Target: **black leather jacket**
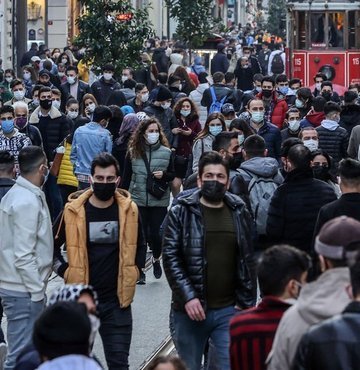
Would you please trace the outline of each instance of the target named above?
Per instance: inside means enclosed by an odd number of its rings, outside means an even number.
[[[360,343],[360,302],[352,302],[347,306],[342,314],[313,327],[305,334],[300,343],[292,368],[294,370],[318,370],[320,369],[333,370],[358,369],[360,362],[360,353],[359,349]]]
[[[206,260],[204,250],[204,237],[205,233],[202,213],[200,207],[200,199],[201,193],[199,189],[189,196],[178,199],[178,204],[169,211],[163,242],[163,263],[166,276],[172,291],[172,305],[175,310],[184,310],[184,305],[193,298],[198,298],[206,311],[206,279],[205,272]],[[256,302],[256,281],[251,234],[252,219],[243,201],[238,197],[226,192],[224,200],[227,206],[232,210],[237,237],[238,245],[237,251],[236,304],[243,309],[254,306]]]

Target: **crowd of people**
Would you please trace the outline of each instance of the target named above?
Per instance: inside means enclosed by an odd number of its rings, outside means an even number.
[[[75,47],[50,50],[33,44],[21,61],[21,74],[17,76],[15,70],[5,69],[0,87],[0,287],[1,309],[7,317],[7,335],[0,330],[0,369],[57,369],[59,365],[74,369],[101,369],[92,351],[96,332],[101,335],[108,369],[113,370],[127,369],[133,324],[131,306],[137,284],[146,285],[145,262],[150,252],[153,276],[159,280],[164,272],[172,292],[170,330],[179,358],[159,358],[152,365],[154,370],[245,369],[356,369],[360,354],[356,347],[359,342],[360,259],[357,254],[360,245],[360,85],[350,85],[343,96],[336,93],[326,75],[318,72],[314,77],[314,87],[303,86],[301,80],[286,76],[284,45],[272,42],[254,43],[249,34],[240,41],[232,38],[217,45],[217,51],[207,70],[201,55],[189,55],[182,43],[163,40],[150,41],[141,56],[141,66],[135,69],[126,66],[118,76],[114,64],[104,64],[98,77]],[[65,285],[46,300],[46,287],[52,271],[64,278]]]

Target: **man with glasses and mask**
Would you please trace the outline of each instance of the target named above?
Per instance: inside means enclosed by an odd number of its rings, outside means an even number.
[[[142,235],[137,205],[131,200],[130,194],[126,191],[117,188],[120,182],[120,169],[117,161],[110,153],[101,153],[91,162],[90,179],[91,188],[83,191],[72,194],[64,210],[64,223],[60,226],[57,243],[66,242],[68,258],[68,265],[64,274],[64,279],[67,284],[90,284],[98,294],[99,305],[98,309],[101,326],[99,331],[102,339],[106,359],[109,370],[127,370],[132,330],[132,322],[131,305],[135,292],[135,288],[141,266],[146,250]]]
[[[252,219],[244,203],[240,198],[229,193],[229,164],[218,152],[206,152],[199,160],[198,186],[200,189],[187,196],[180,197],[177,204],[169,211],[164,232],[163,247],[163,260],[165,273],[173,294],[171,318],[174,330],[173,337],[177,351],[190,370],[197,370],[201,368],[201,360],[207,340],[210,337],[215,348],[219,367],[223,370],[230,370],[229,345],[229,321],[236,311],[236,307],[243,309],[254,306],[256,302],[256,281],[253,261],[252,238]]]
[[[53,238],[51,220],[44,193],[41,188],[46,181],[49,171],[45,154],[41,148],[36,146],[28,146],[20,151],[18,159],[19,163],[20,174],[15,184],[2,199],[0,207],[0,295],[7,320],[7,333],[8,353],[4,369],[14,369],[16,357],[29,340],[34,322],[43,309],[45,301],[45,294],[47,282],[50,275],[53,259]]]
[[[90,186],[90,174],[91,164],[94,158],[99,154],[103,152],[111,153],[112,149],[112,141],[110,132],[106,128],[110,119],[112,118],[112,112],[107,106],[99,106],[95,108],[93,116],[93,121],[82,126],[77,129],[74,134],[70,159],[74,166],[74,172],[79,182],[79,189],[84,189]]]

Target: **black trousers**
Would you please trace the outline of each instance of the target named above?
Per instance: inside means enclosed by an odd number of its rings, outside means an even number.
[[[160,227],[167,213],[167,207],[139,207],[140,214],[146,241],[150,246],[153,253],[153,257],[157,259],[161,256],[162,246],[160,234]]]

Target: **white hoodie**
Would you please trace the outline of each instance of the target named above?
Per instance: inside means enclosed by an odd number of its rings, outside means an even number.
[[[62,356],[49,361],[44,362],[43,364],[39,366],[37,370],[102,370],[102,368],[94,359],[81,355],[65,355],[67,356]]]
[[[32,301],[36,302],[44,299],[47,281],[51,273],[53,257],[53,240],[51,219],[46,200],[45,195],[41,189],[24,178],[20,176],[14,185],[1,200],[0,207],[0,259],[1,263],[0,274],[0,288],[12,291],[30,293]]]

